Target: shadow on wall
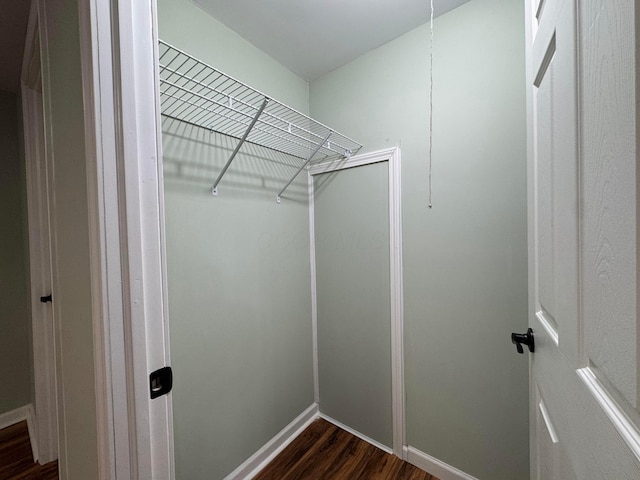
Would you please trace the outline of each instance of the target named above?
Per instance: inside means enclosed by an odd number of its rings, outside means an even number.
[[[186,194],[211,195],[211,187],[239,142],[239,139],[224,135],[168,118],[162,118],[163,147],[163,169],[166,189]],[[295,174],[305,160],[245,141],[236,157],[218,185],[219,195],[233,192],[234,196],[249,197],[263,197],[268,194],[275,200],[276,196]],[[282,195],[282,200],[306,203],[308,198],[308,190],[306,174],[301,172]],[[314,159],[314,164],[328,159],[320,156]]]

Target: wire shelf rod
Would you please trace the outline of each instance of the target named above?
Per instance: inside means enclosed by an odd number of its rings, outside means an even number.
[[[294,124],[268,112],[263,112],[263,115],[289,126],[284,128],[264,120],[260,119],[259,122],[298,138],[317,146],[318,143],[299,134],[292,131],[291,126],[308,135],[315,137],[319,140],[323,139],[320,135]],[[166,80],[161,80],[161,83],[182,91],[187,94],[196,96],[205,101],[213,103],[223,108],[237,112],[249,118],[253,118],[253,115],[230,106],[219,101],[198,93],[192,91],[186,87]],[[337,142],[332,142],[337,148],[323,147],[338,154],[350,151],[349,148]],[[236,98],[235,101],[255,112],[258,108],[248,103]],[[203,86],[212,90],[224,97],[231,96],[212,88]],[[175,97],[169,94],[166,90],[163,94],[177,98],[178,101],[187,102],[183,97]],[[210,125],[204,127],[211,129]],[[309,146],[309,151],[313,148]]]
[[[304,118],[310,122],[319,126],[327,130],[331,130],[329,127],[296,110],[281,103],[276,100],[272,100],[273,104],[281,105],[287,109]],[[203,64],[204,62],[162,40],[158,40],[160,44],[168,48],[168,50],[166,51],[173,50],[187,57],[198,64]],[[225,74],[214,68],[207,65],[210,68],[220,73],[234,82],[243,86],[249,90],[257,93],[267,98],[268,96],[229,75]],[[361,145],[358,142],[342,134],[338,134],[343,138],[357,145]]]
[[[213,109],[207,109],[195,102],[190,102],[184,98],[193,93],[184,91],[180,95],[166,94],[174,100],[169,103],[167,102],[163,103],[164,111],[171,110],[171,116],[180,118],[180,115],[173,108],[176,103],[185,103],[179,111],[180,114],[185,112],[191,107],[200,109],[201,111],[198,117],[190,119],[192,123],[198,123],[202,119],[208,119],[212,114],[212,112],[220,113]],[[226,115],[225,118],[230,122],[234,122],[238,120]],[[216,128],[221,127],[219,123],[214,126],[209,125],[208,128]],[[288,132],[294,133],[291,128],[291,125],[288,125]],[[217,102],[221,107],[225,107],[228,105]],[[305,142],[309,139],[298,136],[300,138]],[[277,126],[267,122],[272,127],[277,128]],[[250,108],[254,109],[256,108],[249,104]],[[173,84],[177,88],[182,86]],[[232,113],[236,113],[237,108]],[[179,104],[176,108],[180,108]],[[305,148],[311,149],[310,148],[305,146]],[[285,133],[283,129],[280,130]],[[284,141],[287,139],[281,139]]]
[[[203,65],[202,68],[196,75],[198,75],[205,71],[206,71],[206,66]],[[210,72],[206,77],[206,79],[208,79],[213,75],[216,73],[214,72]],[[211,80],[212,82],[217,80],[220,76],[219,74],[216,78],[216,79]],[[199,89],[201,90],[197,93],[200,93],[205,89]],[[168,78],[172,78],[172,75],[169,75]]]
[[[309,148],[307,145],[297,144],[299,148],[293,153],[290,148],[288,151],[285,147],[293,142],[285,138],[280,138],[276,141],[271,141],[269,147],[265,147],[264,143],[259,142],[265,137],[272,138],[274,135],[268,132],[261,132],[257,135],[252,135],[253,138],[246,140],[248,142],[265,148],[269,148],[278,152],[291,155],[298,158],[305,158],[308,153]],[[235,122],[236,126],[233,131],[228,131],[223,135],[227,135],[237,139],[241,139],[241,135],[248,125],[248,122],[241,121],[243,122]],[[196,123],[168,114],[163,114],[164,117],[183,122],[193,126],[207,130],[212,132],[217,130],[206,128],[200,123]],[[256,126],[253,131],[254,132],[260,128]],[[239,126],[244,126],[245,129],[240,129]]]
[[[210,71],[210,73],[204,78],[208,80],[211,76],[215,75],[214,79],[209,82],[211,83],[216,82],[219,78],[223,77],[221,73],[214,71]],[[183,99],[188,92],[183,92],[180,98],[174,97],[175,99],[169,107],[170,108],[182,99]],[[204,71],[206,71],[208,67],[206,65],[202,65],[202,69],[197,73],[199,74]],[[200,88],[200,90],[196,93],[201,93],[204,88]],[[187,108],[186,106],[180,113],[183,113]],[[169,80],[167,79],[161,80],[161,82]],[[169,74],[169,78],[173,77]],[[192,119],[190,120],[194,121],[197,119]],[[174,111],[173,113],[177,115]],[[179,109],[179,104],[178,107]]]
[[[267,126],[297,138],[312,145],[308,146],[298,143],[297,144],[303,146],[309,150],[318,145],[334,153],[342,155],[344,152],[349,150],[334,142],[341,149],[336,149],[327,147],[323,147],[323,143],[319,143],[287,130],[262,120],[258,120],[260,124]],[[184,87],[165,81],[163,83],[167,84],[174,88],[180,90],[207,102],[212,103],[223,109],[230,110],[248,119],[255,118],[248,113],[234,109],[230,109],[227,105],[199,94],[190,91]],[[180,101],[188,104],[196,108],[207,110],[209,112],[232,120],[235,122],[241,122],[241,121],[210,107],[204,105],[200,105],[180,97],[176,97],[166,91],[160,92],[167,97],[177,98]],[[213,130],[212,125],[203,125],[205,129]],[[271,135],[278,136],[275,132],[267,132]],[[292,140],[287,140],[293,143],[297,143]],[[265,131],[263,128],[259,130]]]
[[[186,74],[181,73],[167,66],[164,70],[196,85],[202,87],[200,91],[207,89],[215,93],[224,97],[233,98],[234,101],[239,103],[252,109],[257,110],[257,107],[239,98],[234,97],[233,93],[225,92],[221,91],[219,88],[204,84],[204,83]],[[263,115],[272,118],[287,125],[296,127],[303,132],[318,138],[318,140],[322,139],[321,135],[294,124],[289,120],[287,120],[267,111]],[[337,142],[336,145],[340,146]],[[170,81],[165,83],[171,83]]]
[[[244,142],[261,148],[268,148],[268,149],[287,156],[292,156],[291,152],[281,149],[270,147],[266,147],[262,144],[256,142],[248,139]],[[190,121],[168,115],[163,114],[163,117],[175,121],[198,128],[206,130],[202,125],[190,122]],[[293,164],[275,161],[282,164],[292,168],[298,168],[297,164]],[[227,134],[220,134],[240,141],[241,137]],[[305,158],[303,157],[299,157],[294,155],[295,158]],[[274,161],[269,159],[268,161]]]
[[[311,146],[283,137],[276,133],[267,131],[263,128],[255,125],[254,130],[259,131],[266,136],[279,138],[283,143],[294,144],[302,148],[305,153],[294,155],[300,158],[305,158],[306,152],[312,150],[313,146],[318,144],[311,142]],[[241,126],[248,126],[250,122],[245,120],[239,120],[229,116],[212,108],[194,103],[187,100],[180,99],[182,102],[187,103],[191,106],[198,109],[205,110],[207,114],[212,114],[227,119],[231,122],[235,123],[237,129]],[[210,131],[217,131],[213,125],[204,125],[200,122],[191,121],[187,121],[188,123]],[[163,113],[163,115],[177,120],[186,121],[177,116],[170,113]],[[165,92],[162,93],[167,97],[172,97],[172,95]],[[302,140],[306,142],[309,140],[303,138]],[[248,115],[244,114],[249,118],[253,118]],[[333,151],[333,153],[343,153]],[[231,134],[231,136],[237,136],[232,134]],[[255,140],[253,143],[257,143]]]

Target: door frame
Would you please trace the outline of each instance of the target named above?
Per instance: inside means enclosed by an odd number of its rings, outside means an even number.
[[[174,478],[172,413],[171,394],[150,400],[149,373],[170,364],[164,235],[164,213],[157,58],[156,0],[78,0],[83,96],[85,112],[85,138],[91,262],[91,280],[99,470],[99,480],[114,479],[166,480]]]
[[[52,293],[51,226],[49,220],[48,185],[49,154],[45,131],[45,115],[42,94],[42,55],[46,48],[46,36],[42,35],[37,2],[31,2],[21,73],[21,99],[27,198],[30,298],[29,303],[32,335],[35,423],[35,432],[30,434],[34,460],[42,464],[55,460],[59,457],[55,341],[55,326],[56,320],[54,308],[41,302],[39,297]]]
[[[401,182],[401,151],[398,146],[337,160],[319,163],[310,167],[308,173],[309,195],[310,258],[311,264],[313,358],[314,392],[315,402],[319,404],[319,390],[317,324],[316,258],[314,199],[314,183],[313,176],[387,161],[388,172],[390,263],[391,347],[392,393],[392,417],[393,439],[392,451],[397,456],[406,460],[408,449],[406,444],[405,425],[404,347],[404,315],[403,292]]]

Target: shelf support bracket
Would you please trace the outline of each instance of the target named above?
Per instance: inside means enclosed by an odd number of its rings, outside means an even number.
[[[323,140],[317,146],[313,152],[304,163],[291,178],[287,184],[284,187],[278,194],[276,198],[276,202],[280,205],[281,196],[300,173],[311,161],[313,158],[327,141],[333,132],[329,131]]]
[[[212,187],[212,195],[217,195],[217,187],[232,162],[243,144],[246,140],[249,134],[253,128],[267,105],[269,101],[269,97],[265,97],[262,103],[242,137],[229,158],[226,163],[222,170],[216,179]]]

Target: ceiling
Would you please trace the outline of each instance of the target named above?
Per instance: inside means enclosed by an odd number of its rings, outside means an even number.
[[[0,90],[16,93],[19,87],[24,45],[28,20],[30,6],[30,2],[26,0],[0,0]]]
[[[430,0],[192,0],[207,12],[304,79],[311,80],[345,64],[366,53],[427,22],[430,15]],[[23,0],[0,0],[0,90],[16,93],[19,87],[20,75],[30,2]],[[439,16],[469,0],[434,0],[435,15]]]
[[[311,80],[339,67],[429,21],[430,15],[430,0],[202,0],[192,0],[208,13],[278,61],[300,77]],[[433,0],[435,16],[441,15],[470,0]]]

